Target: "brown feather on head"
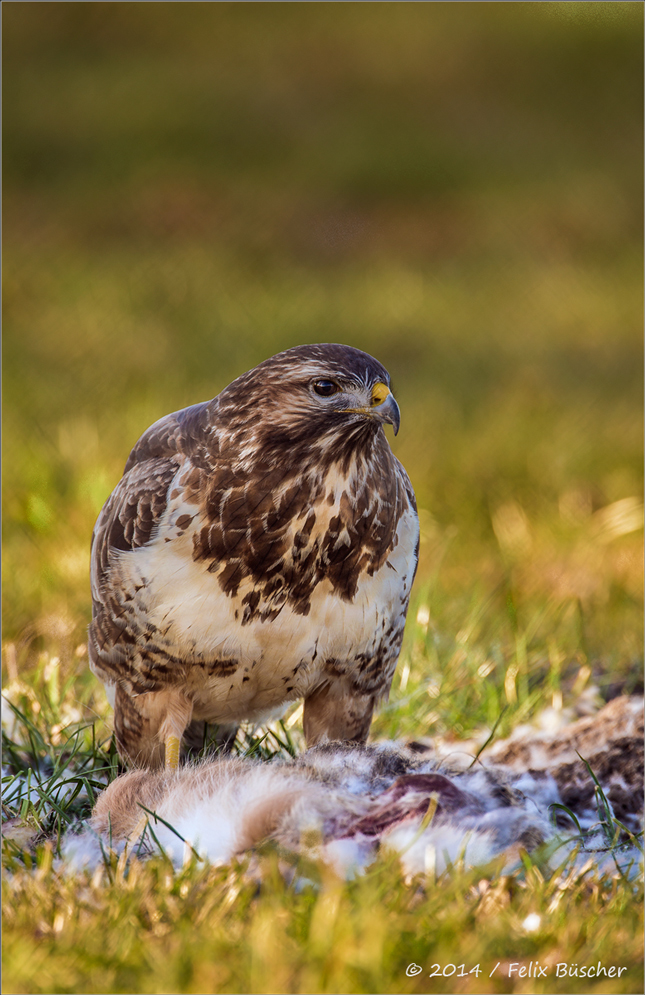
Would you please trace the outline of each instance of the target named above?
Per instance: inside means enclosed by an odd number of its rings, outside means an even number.
[[[244,458],[260,459],[264,463],[320,459],[336,446],[358,451],[371,445],[380,426],[388,421],[398,431],[400,413],[389,386],[389,375],[383,366],[367,354],[345,345],[312,345],[292,348],[269,359],[231,383],[215,400],[223,445]]]

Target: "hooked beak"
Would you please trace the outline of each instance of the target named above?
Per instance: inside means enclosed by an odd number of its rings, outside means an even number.
[[[341,409],[341,413],[366,415],[381,422],[387,422],[393,426],[395,436],[398,432],[400,424],[400,410],[388,386],[382,382],[377,382],[372,388],[369,406],[363,408],[359,406]]]
[[[380,421],[389,423],[393,426],[394,434],[397,435],[400,425],[400,412],[399,407],[395,399],[387,385],[381,382],[377,382],[372,389],[371,402],[369,413]]]

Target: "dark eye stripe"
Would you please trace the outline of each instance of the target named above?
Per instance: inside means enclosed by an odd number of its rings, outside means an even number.
[[[314,382],[313,387],[314,391],[319,395],[324,397],[328,397],[338,392],[340,388],[331,380],[322,379]]]

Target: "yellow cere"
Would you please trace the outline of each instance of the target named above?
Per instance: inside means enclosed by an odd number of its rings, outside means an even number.
[[[391,393],[387,385],[381,382],[377,382],[372,389],[371,401],[371,405],[374,406],[380,405],[387,397]]]

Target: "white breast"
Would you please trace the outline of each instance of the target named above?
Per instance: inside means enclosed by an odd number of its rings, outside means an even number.
[[[139,591],[146,619],[158,629],[157,645],[166,646],[173,657],[188,661],[185,673],[186,688],[195,701],[195,717],[219,722],[248,717],[307,694],[319,679],[321,666],[331,658],[346,662],[359,655],[371,656],[392,624],[402,628],[415,565],[414,551],[419,537],[416,513],[409,507],[399,520],[396,543],[386,563],[372,576],[362,574],[354,600],[346,601],[333,591],[330,581],[324,580],[314,588],[308,615],[298,614],[287,602],[275,618],[263,621],[259,616],[242,625],[243,598],[255,588],[251,578],[244,579],[234,597],[223,593],[216,574],[208,571],[205,562],[193,560],[191,532],[179,536],[173,524],[182,513],[196,513],[194,507],[169,507],[155,540],[146,546],[119,554],[119,571],[124,588]],[[236,660],[239,664],[235,673],[223,677],[189,663],[198,660]],[[324,512],[327,521],[337,510],[331,505]]]

